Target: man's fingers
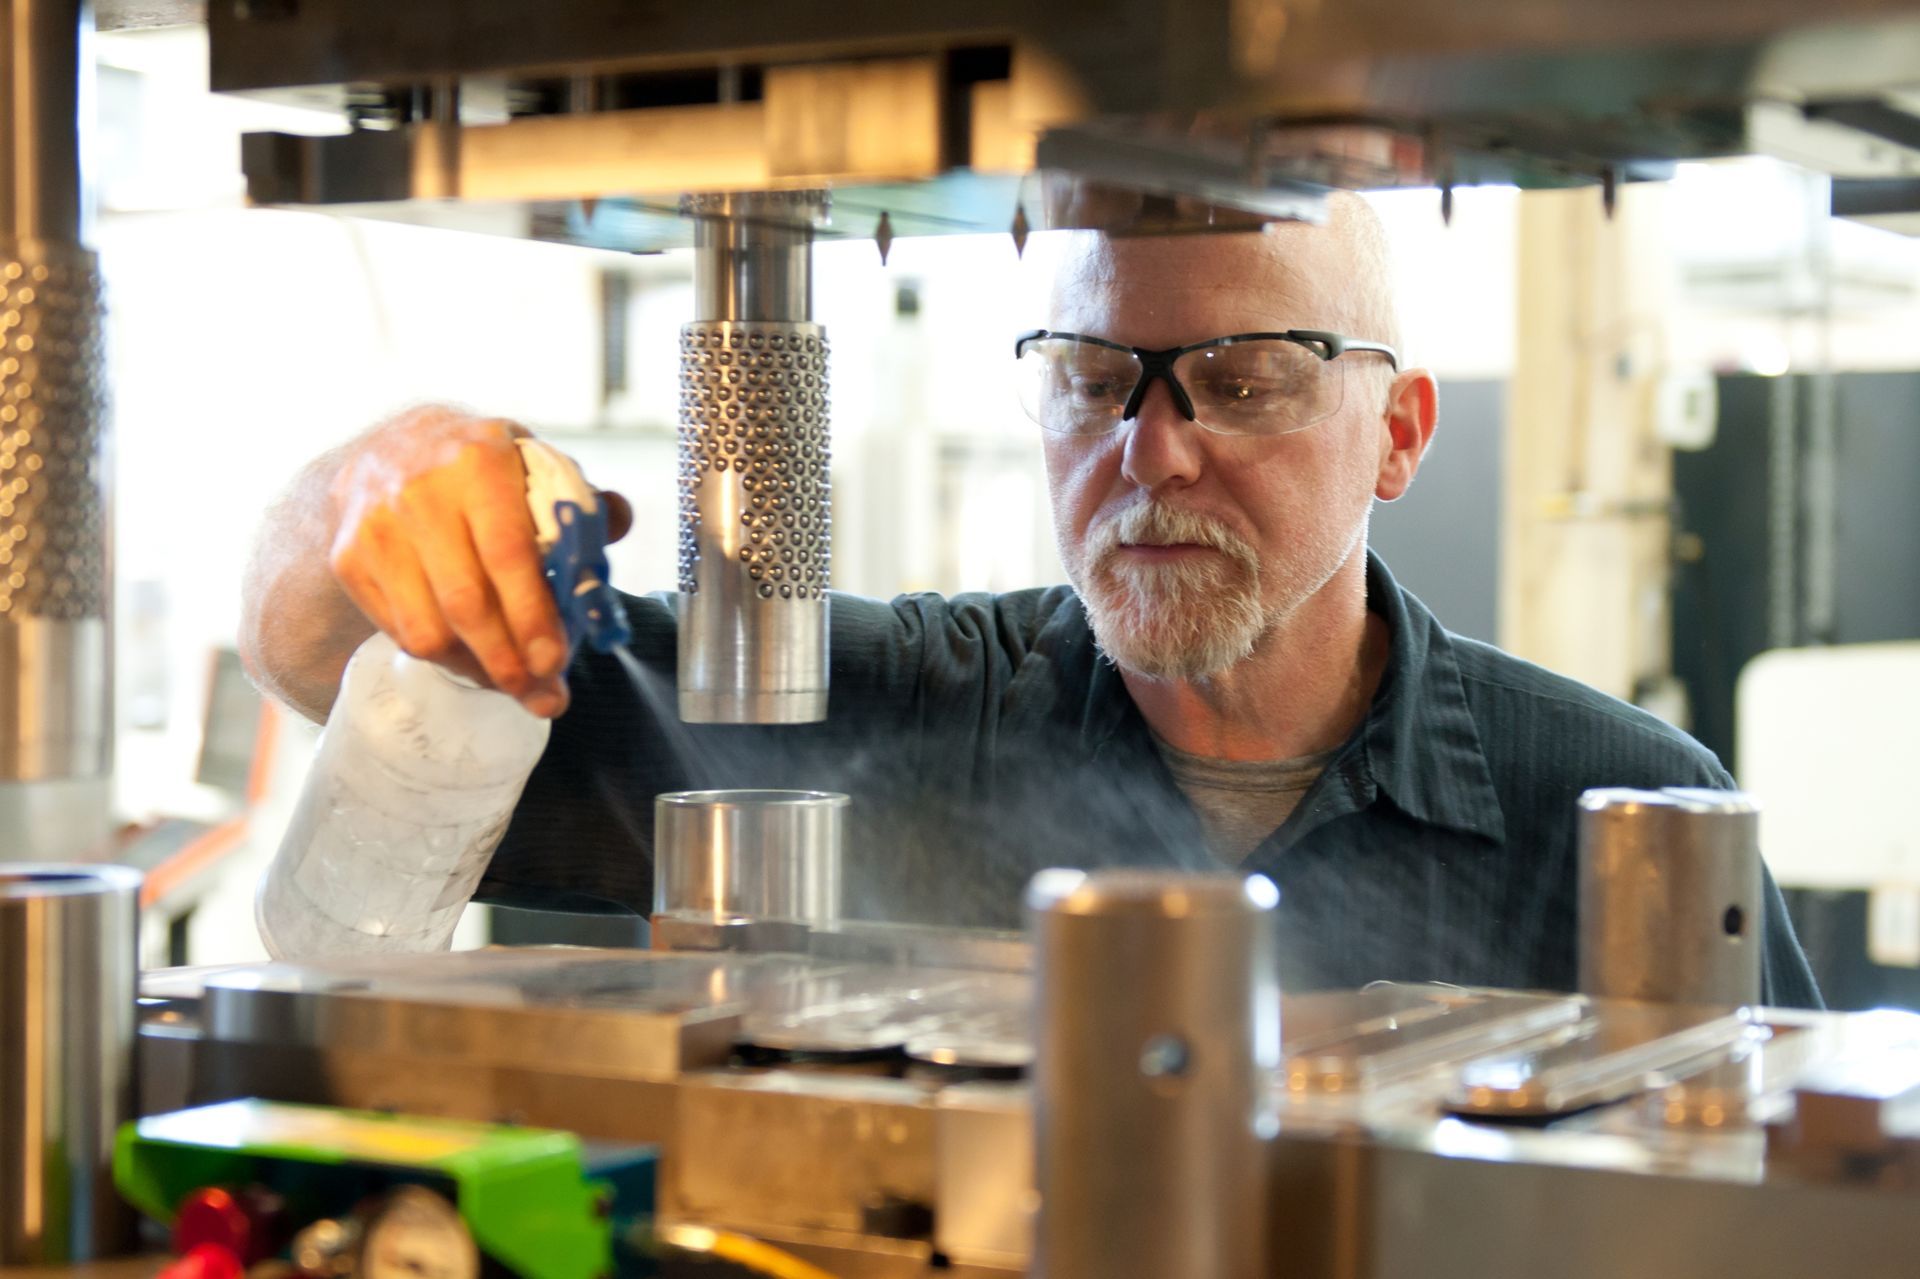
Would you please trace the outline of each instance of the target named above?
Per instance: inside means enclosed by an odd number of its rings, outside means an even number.
[[[409,652],[495,686],[517,698],[534,714],[558,715],[567,705],[565,633],[547,582],[526,497],[526,476],[514,439],[530,434],[516,423],[435,409],[403,415],[371,434],[333,483],[339,532],[330,560],[342,588],[366,617]],[[632,518],[624,500],[618,500],[610,520],[624,533]]]
[[[489,475],[485,491],[469,509],[471,538],[527,672],[538,680],[555,676],[565,667],[567,655],[566,637],[541,562],[533,521],[526,506],[523,480]]]
[[[361,574],[336,570],[336,575],[348,597],[376,630],[392,634],[392,620],[382,592],[376,584]]]
[[[371,559],[378,568],[368,574],[379,596],[383,615],[371,618],[380,629],[391,635],[403,650],[416,657],[445,664],[462,651],[462,643],[442,613],[416,552],[389,515],[375,514],[362,521],[358,551],[361,559]]]
[[[526,709],[536,715],[548,718],[556,717],[565,711],[570,701],[569,691],[563,678],[554,676],[543,680],[537,680],[521,700]]]
[[[329,551],[329,563],[337,581],[348,598],[377,629],[391,634],[392,618],[379,582],[380,573],[369,561],[366,544],[361,538],[343,534]]]
[[[477,659],[491,684],[517,698],[529,691],[530,676],[497,601],[491,584],[462,521],[435,520],[419,522],[410,529],[420,562],[440,612],[457,637]]]

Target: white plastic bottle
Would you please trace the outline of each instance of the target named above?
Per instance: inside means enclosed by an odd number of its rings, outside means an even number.
[[[401,652],[389,637],[376,633],[351,657],[299,803],[256,900],[261,938],[273,957],[296,959],[331,954],[443,949],[472,896],[548,738],[550,725],[508,697]]]
[[[326,955],[444,949],[482,876],[548,739],[550,725],[507,696],[404,653],[385,634],[374,634],[351,657],[296,809],[256,897],[256,921],[266,949],[276,959],[303,959]],[[605,512],[571,460],[534,441],[521,441],[535,521],[553,587],[571,638],[585,638],[602,650],[627,640],[625,618],[605,580]]]

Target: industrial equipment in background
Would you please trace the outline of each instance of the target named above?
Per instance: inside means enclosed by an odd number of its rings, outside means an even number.
[[[985,0],[930,9],[826,9],[752,2],[715,12],[662,12],[583,0],[543,7],[537,24],[512,0],[463,0],[449,9],[393,11],[376,0],[304,0],[298,4],[210,6],[211,87],[331,111],[346,131],[327,136],[254,135],[242,158],[255,201],[444,219],[558,241],[642,251],[694,243],[715,205],[683,206],[683,192],[832,191],[810,214],[816,236],[874,238],[883,257],[894,236],[1090,225],[1156,231],[1313,216],[1327,188],[1439,187],[1506,181],[1528,188],[1594,185],[1609,204],[1621,183],[1665,176],[1675,160],[1772,153],[1847,180],[1835,212],[1911,202],[1916,14],[1911,6],[1851,0],[1821,9],[1722,0],[1680,7],[1625,0],[1570,12],[1554,0],[1511,0],[1464,10],[1372,0],[1333,6],[1272,0],[1122,0],[1087,11]]]
[[[695,16],[585,0],[543,7],[537,25],[506,0],[396,11],[373,0],[307,0],[210,8],[212,88],[321,110],[334,132],[249,135],[242,152],[251,199],[639,252],[693,247],[696,313],[682,335],[679,709],[691,722],[784,723],[825,717],[829,535],[826,335],[811,323],[809,245],[828,238],[871,238],[882,261],[900,236],[1003,232],[1020,252],[1032,233],[1064,227],[1165,235],[1321,217],[1329,190],[1432,187],[1446,216],[1457,186],[1506,181],[1530,189],[1591,185],[1610,216],[1624,184],[1668,176],[1677,161],[1766,152],[1833,173],[1835,211],[1893,225],[1919,203],[1920,117],[1914,114],[1920,9],[1855,0],[1819,12],[1726,0],[1680,7],[1625,0],[1570,14],[1555,0],[1512,0],[1492,6],[1320,5],[1281,0],[1124,0],[1089,11],[988,0],[931,9],[827,9],[753,2]]]
[[[713,880],[663,904],[704,927],[656,937],[675,951],[498,950],[151,972],[140,983],[136,1125],[122,1141],[121,1182],[155,1216],[270,1232],[270,1201],[308,1204],[316,1272],[544,1270],[539,1249],[564,1235],[618,1266],[616,1223],[647,1208],[640,1169],[655,1172],[654,1237],[724,1258],[723,1236],[847,1276],[1074,1274],[1150,1261],[1216,1275],[1907,1275],[1920,1248],[1920,1020],[1907,1015],[1789,1013],[1751,1006],[1759,948],[1746,945],[1751,814],[1735,800],[1611,798],[1591,811],[1589,926],[1685,958],[1628,1001],[1598,963],[1581,994],[1392,985],[1278,997],[1271,986],[1262,888],[1228,879],[1100,875],[1037,887],[1032,939],[847,919],[797,886],[832,882],[813,862],[763,922]],[[256,202],[489,223],[505,233],[642,252],[692,244],[699,298],[684,337],[682,715],[775,724],[818,718],[826,695],[825,337],[809,318],[807,247],[823,237],[904,235],[1081,227],[1164,235],[1320,216],[1329,189],[1434,186],[1444,212],[1458,184],[1592,185],[1602,206],[1677,160],[1761,151],[1809,159],[1835,176],[1834,210],[1896,222],[1915,208],[1917,17],[1911,5],[1842,0],[1813,15],[1783,0],[1474,6],[1122,0],[1103,9],[1028,4],[657,7],[582,0],[393,6],[377,0],[239,0],[207,6],[213,87],[323,106],[339,133],[249,138],[242,157]],[[14,700],[3,703],[10,777],[86,777],[104,773],[104,583],[93,272],[79,241],[77,114],[81,4],[7,3],[9,308],[0,402],[14,557],[0,601]],[[85,1260],[120,1241],[101,1134],[125,1109],[133,952],[54,918],[82,887],[128,903],[132,889],[105,872],[46,872],[0,900],[0,1030],[32,1050],[0,1059],[6,1263]],[[536,1127],[628,1147],[632,1197],[615,1187],[605,1224],[580,1221],[597,1157]],[[506,1184],[515,1210],[542,1198],[508,1171],[523,1151],[549,1173],[564,1225],[468,1212]],[[1620,883],[1694,855],[1683,911]]]

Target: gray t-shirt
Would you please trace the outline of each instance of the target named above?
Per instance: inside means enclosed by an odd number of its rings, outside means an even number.
[[[1189,753],[1172,746],[1156,733],[1153,740],[1170,773],[1197,813],[1211,851],[1228,865],[1237,866],[1286,821],[1337,752],[1331,751],[1293,758],[1248,761],[1230,760]]]

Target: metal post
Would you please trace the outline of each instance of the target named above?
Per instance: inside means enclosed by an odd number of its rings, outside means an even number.
[[[1265,1153],[1279,1053],[1279,1001],[1272,932],[1275,889],[1265,878],[1138,871],[1045,871],[1027,892],[1037,961],[1034,1095],[1039,1212],[1032,1273],[1040,1279],[1106,1279],[1119,1275],[1180,1276],[1184,1279],[1261,1279],[1274,1272],[1265,1264]]]
[[[1763,942],[1763,906],[1757,806],[1739,792],[1670,788],[1659,790],[1589,789],[1579,800],[1579,989],[1589,995],[1678,1003],[1745,1005],[1760,1001]]]
[[[132,1117],[139,873],[121,866],[21,866],[0,869],[0,1266],[65,1264],[114,1255],[132,1245],[132,1219],[110,1180],[113,1145],[118,1125]]]
[[[845,794],[798,790],[724,790],[664,794],[656,797],[654,855],[655,917],[722,925],[738,920],[767,920],[829,929],[837,922],[840,908],[844,817],[850,801]]]
[[[91,26],[90,10],[74,0],[0,0],[0,265],[0,780],[103,776],[110,761],[110,679],[107,616],[109,590],[104,453],[105,406],[100,278],[94,254],[83,246],[78,117],[83,75],[82,32]]]
[[[684,210],[696,219],[695,318],[681,333],[679,713],[688,722],[797,723],[826,717],[829,532],[826,337],[811,320],[810,255],[813,222],[825,211],[822,193],[802,192],[690,197]]]

